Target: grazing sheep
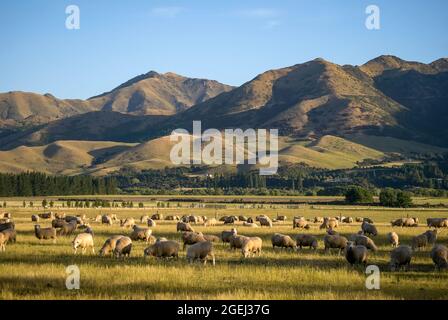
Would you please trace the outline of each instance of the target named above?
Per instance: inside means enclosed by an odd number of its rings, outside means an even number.
[[[422,248],[425,248],[428,244],[428,239],[426,234],[422,234],[412,238],[412,249],[414,250],[418,250]]]
[[[395,271],[399,271],[404,265],[405,269],[409,270],[412,257],[412,251],[411,247],[403,245],[401,245],[391,251],[390,257],[390,267],[392,272]]]
[[[227,243],[229,243],[232,236],[237,234],[237,230],[234,228],[232,228],[231,231],[222,231],[221,236],[221,238],[222,242]]]
[[[114,256],[117,258],[123,257],[123,258],[127,256],[129,257],[131,252],[132,246],[132,240],[128,237],[123,236],[125,237],[122,237],[117,240],[115,248],[113,252],[114,252]]]
[[[346,217],[342,219],[342,222],[345,223],[353,223],[354,221],[352,217]]]
[[[241,215],[238,217],[239,221],[246,222],[248,218],[242,215]]]
[[[322,223],[324,222],[324,218],[322,217],[314,217],[314,218],[313,222],[316,223]]]
[[[316,237],[312,235],[304,234],[298,234],[296,237],[296,246],[301,249],[303,248],[301,247],[308,247],[311,249],[317,250],[318,246],[318,242]]]
[[[223,216],[220,218],[219,219],[220,222],[224,222],[228,217],[229,216]]]
[[[230,250],[232,250],[241,249],[243,245],[244,241],[248,239],[248,237],[241,235],[236,235],[236,234],[231,237],[229,242],[230,246]]]
[[[131,228],[135,225],[135,221],[134,218],[127,218],[123,220],[120,220],[120,226],[123,227],[127,228]]]
[[[356,217],[355,220],[357,222],[363,222],[363,217]]]
[[[236,217],[230,216],[228,217],[224,220],[224,224],[234,224],[237,220],[234,218]]]
[[[431,257],[437,269],[441,270],[442,269],[447,269],[448,267],[448,248],[445,246],[440,244],[433,247],[430,253],[430,257]]]
[[[208,218],[204,219],[204,226],[216,226],[218,222],[215,218]]]
[[[427,225],[428,227],[441,228],[448,227],[448,218],[428,218],[427,221]]]
[[[428,240],[428,244],[434,245],[436,243],[437,239],[438,230],[436,229],[434,230],[429,230],[422,234],[426,235],[426,236]]]
[[[130,238],[135,241],[137,241],[141,240],[147,242],[149,241],[150,237],[152,234],[152,230],[148,228],[143,228],[136,225],[132,226],[133,230],[130,235]]]
[[[378,250],[378,249],[373,240],[368,237],[364,235],[356,235],[354,242],[355,245],[358,246],[360,245],[366,247],[366,248],[375,252]]]
[[[398,227],[403,227],[404,223],[404,218],[401,218],[391,221],[391,226],[393,227],[397,226]]]
[[[250,257],[251,255],[253,256],[256,254],[261,255],[262,245],[262,239],[258,237],[250,237],[243,242],[242,249],[241,247],[243,257],[246,258]]]
[[[325,252],[329,252],[330,249],[339,249],[339,254],[346,248],[348,241],[344,236],[336,235],[328,235],[328,234],[324,236],[324,242]]]
[[[178,233],[179,231],[183,232],[194,232],[194,230],[189,223],[184,222],[180,221],[179,221],[176,228]]]
[[[45,239],[43,240],[53,239],[53,243],[55,243],[57,238],[57,232],[55,228],[41,228],[40,225],[35,225],[35,235],[37,239],[41,240]]]
[[[112,255],[115,249],[117,241],[121,238],[125,236],[122,235],[116,235],[107,239],[103,245],[100,251],[100,255],[102,256],[110,254]]]
[[[48,212],[50,213],[46,213],[38,214],[38,216],[42,219],[54,219],[54,213],[52,212]]]
[[[165,220],[170,221],[176,221],[180,220],[180,217],[178,216],[172,215],[168,215],[170,216],[166,216]]]
[[[366,221],[364,221],[361,226],[362,232],[367,235],[377,236],[378,234],[378,232],[376,226]]]
[[[331,229],[329,229],[325,232],[329,235],[338,235],[340,234],[336,231],[330,228]]]
[[[76,221],[72,221],[68,223],[66,222],[64,222],[64,223],[59,230],[59,235],[61,236],[65,235],[66,236],[72,235],[77,228],[77,224]]]
[[[7,243],[16,243],[16,241],[17,233],[15,229],[6,229],[1,232],[5,237],[6,244]]]
[[[142,215],[140,218],[140,222],[143,224],[147,224],[147,221],[150,219],[148,215]]]
[[[148,227],[154,227],[156,226],[156,222],[152,219],[148,219],[147,222]]]
[[[0,224],[0,232],[1,232],[5,230],[11,229],[15,229],[15,223],[11,221],[12,222],[8,222],[6,223]]]
[[[190,232],[184,232],[183,234],[182,232],[183,250],[185,250],[186,246],[195,244],[199,242],[205,242],[206,240],[203,235],[202,233]]]
[[[247,227],[258,228],[259,226],[255,223],[250,223],[246,221],[247,222],[243,222],[243,226]]]
[[[352,265],[358,264],[362,264],[366,267],[367,261],[368,251],[366,247],[362,245],[355,245],[351,242],[350,241],[345,249],[345,257],[348,262]]]
[[[334,229],[338,227],[339,225],[339,221],[333,218],[324,218],[324,221],[319,228],[320,229]]]
[[[151,256],[158,258],[168,258],[172,257],[177,259],[178,257],[178,253],[180,248],[180,244],[176,241],[168,240],[164,240],[158,239],[154,244],[148,247],[144,250],[144,257]]]
[[[92,254],[94,254],[95,253],[93,235],[90,233],[79,233],[75,238],[72,243],[73,244],[74,254],[76,254],[78,248],[81,248],[81,252],[83,255],[89,246],[92,250]]]
[[[287,217],[283,215],[279,216],[277,216],[277,221],[286,221],[287,219]]]
[[[277,233],[275,233],[271,238],[271,240],[273,248],[277,247],[284,248],[290,248],[294,250],[295,250],[297,246],[296,243],[290,236]]]
[[[113,218],[111,216],[107,215],[103,215],[101,218],[101,220],[102,224],[106,224],[111,225],[113,224]]]
[[[1,231],[0,234],[0,252],[4,252],[6,250],[6,246],[7,240],[6,242],[6,237]]]
[[[151,217],[152,220],[163,220],[163,214],[155,213],[157,214],[153,214]]]
[[[254,221],[252,217],[249,217],[246,222],[249,223],[254,223]]]
[[[393,247],[397,247],[399,244],[399,237],[397,233],[395,232],[391,232],[387,234],[387,240],[392,246]]]
[[[221,240],[220,237],[219,237],[215,235],[203,235],[203,236],[206,241],[213,242],[219,242]]]
[[[67,223],[64,219],[56,219],[52,220],[52,227],[55,228],[62,228],[63,225]]]
[[[33,214],[31,217],[31,221],[34,222],[39,222],[39,218],[40,219],[38,215]]]
[[[302,217],[300,218],[294,218],[293,221],[293,229],[298,228],[309,229],[310,227],[310,226],[306,220],[306,219]]]
[[[366,217],[365,219],[364,217],[362,222],[366,222],[372,224],[375,222],[370,218]]]
[[[265,216],[259,216],[257,221],[259,222],[261,227],[266,226],[271,228],[272,226],[272,221],[269,217]]]
[[[215,264],[215,257],[213,247],[213,243],[211,242],[206,241],[204,242],[199,242],[189,247],[186,254],[186,257],[189,263],[193,263],[194,261],[199,260],[205,265],[206,265],[209,256],[210,258],[211,256],[213,267]]]

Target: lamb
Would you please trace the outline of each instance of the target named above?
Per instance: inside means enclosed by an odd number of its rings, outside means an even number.
[[[117,240],[115,248],[113,252],[115,257],[118,258],[123,257],[123,258],[127,256],[129,257],[131,252],[132,246],[132,240],[128,237],[124,236]]]
[[[439,228],[448,227],[448,219],[446,218],[428,218],[427,221],[427,226],[430,227]]]
[[[80,249],[83,255],[89,246],[92,250],[92,254],[94,254],[95,253],[93,235],[90,233],[79,233],[75,238],[72,243],[73,244],[74,254],[76,254],[78,248],[82,248]]]
[[[217,224],[217,220],[214,218],[209,218],[211,219],[206,219],[204,223],[204,226],[216,226]]]
[[[243,244],[241,249],[243,257],[246,258],[250,257],[251,255],[253,256],[258,253],[259,257],[261,255],[262,245],[262,239],[258,237],[251,237],[247,239],[246,239]]]
[[[144,224],[147,224],[147,221],[150,219],[148,215],[144,215],[140,217],[140,222]]]
[[[113,224],[113,220],[111,216],[107,215],[103,215],[101,219],[102,224],[106,224],[111,225]]]
[[[237,230],[234,228],[232,228],[231,231],[222,231],[221,236],[222,242],[227,243],[229,243],[232,236],[237,234]]]
[[[6,244],[7,243],[16,243],[16,241],[17,233],[15,229],[6,229],[8,230],[4,230],[1,232],[5,237]]]
[[[130,238],[135,241],[142,240],[146,242],[148,242],[152,233],[152,230],[148,228],[143,228],[136,225],[132,226],[133,230],[130,235]]]
[[[343,252],[343,251],[346,247],[348,242],[347,238],[344,237],[339,235],[325,235],[324,238],[324,242],[325,252],[329,252],[330,249],[339,249],[339,254]]]
[[[213,247],[213,243],[211,242],[206,241],[204,242],[199,242],[189,247],[186,254],[186,257],[189,263],[193,263],[194,261],[199,260],[205,265],[206,265],[209,256],[210,258],[211,256],[213,266],[215,266],[215,257]]]
[[[55,243],[57,239],[57,233],[55,228],[41,228],[40,225],[35,225],[35,235],[37,239],[41,240],[45,239],[43,240],[53,239],[53,243]]]
[[[229,242],[230,246],[230,250],[241,249],[243,245],[244,241],[248,239],[248,237],[241,235],[236,235],[236,234],[231,237]]]
[[[317,250],[318,244],[317,238],[315,236],[306,234],[298,234],[296,237],[296,246],[301,249],[303,248],[301,247],[308,247],[311,249]]]
[[[412,249],[414,250],[418,250],[422,248],[425,248],[428,244],[428,239],[426,234],[422,234],[412,238]]]
[[[339,225],[339,221],[333,218],[324,218],[324,221],[319,228],[320,229],[333,229],[338,227]]]
[[[180,244],[176,241],[166,240],[162,240],[158,239],[155,243],[144,250],[144,257],[151,256],[158,258],[168,258],[172,257],[177,259],[180,246]]]
[[[195,244],[199,242],[205,242],[206,240],[203,235],[202,233],[189,232],[185,232],[183,233],[182,234],[183,246],[183,250],[185,250],[186,246]]]
[[[430,257],[431,257],[437,269],[441,270],[443,269],[447,269],[448,267],[448,248],[445,246],[440,244],[433,247],[430,253]]]
[[[358,264],[362,264],[366,267],[367,261],[368,251],[366,247],[362,245],[355,245],[351,242],[349,242],[345,250],[345,257],[348,262],[352,265]]]
[[[403,245],[401,245],[391,251],[390,258],[391,256],[390,263],[391,272],[398,271],[404,266],[407,270],[409,270],[412,257],[412,251],[411,247]]]
[[[272,221],[269,217],[265,216],[260,216],[262,217],[257,217],[259,218],[258,220],[259,222],[261,227],[266,226],[271,228],[272,226]]]
[[[220,240],[220,238],[218,236],[214,235],[203,235],[203,236],[206,241],[213,242],[219,242]]]
[[[148,219],[147,222],[148,227],[154,227],[156,226],[156,222],[152,219]]]
[[[258,228],[258,225],[255,223],[243,222],[243,226],[247,227]]]
[[[300,218],[294,218],[293,221],[293,229],[297,228],[301,228],[308,229],[310,228],[310,226],[306,220],[306,219],[302,217]]]
[[[355,237],[354,244],[354,245],[358,246],[360,245],[365,247],[368,249],[374,251],[372,252],[376,252],[378,249],[373,240],[368,237],[364,235],[358,235]]]
[[[127,228],[131,228],[135,225],[135,221],[134,218],[127,218],[123,220],[120,220],[120,226],[123,227]]]
[[[271,240],[273,248],[277,247],[284,248],[290,248],[294,250],[297,248],[296,243],[290,236],[277,233],[275,233],[271,238]]]
[[[370,223],[366,221],[364,221],[361,226],[362,232],[367,235],[377,236],[378,234],[378,233],[377,229],[375,225]]]
[[[59,231],[59,234],[60,236],[65,235],[65,236],[72,235],[77,228],[77,224],[76,221],[72,221],[68,223],[66,221],[61,227]]]
[[[387,234],[387,238],[388,242],[393,246],[391,247],[397,247],[399,244],[399,237],[397,233],[395,232],[391,232]]]
[[[181,231],[184,232],[194,232],[194,230],[189,223],[183,222],[181,221],[177,223],[177,232]]]
[[[102,256],[110,254],[113,254],[114,251],[116,246],[117,241],[121,238],[125,236],[121,235],[116,235],[107,239],[103,245],[100,251],[100,255]]]
[[[31,221],[34,222],[39,222],[39,216],[38,215],[34,215],[34,213],[31,217]]]
[[[155,213],[157,214],[153,214],[151,217],[152,220],[163,220],[163,214]]]

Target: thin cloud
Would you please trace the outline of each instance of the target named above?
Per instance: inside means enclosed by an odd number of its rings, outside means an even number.
[[[239,12],[238,11],[238,15],[247,17],[256,18],[271,18],[279,16],[279,12],[276,10],[268,8],[253,8],[255,9],[243,10]]]
[[[178,16],[184,9],[181,7],[172,6],[168,7],[161,7],[153,8],[151,11],[152,15],[158,16],[159,17],[170,18],[174,18]]]
[[[264,28],[265,29],[273,29],[280,25],[281,24],[280,21],[276,20],[271,20],[267,21],[267,22]]]

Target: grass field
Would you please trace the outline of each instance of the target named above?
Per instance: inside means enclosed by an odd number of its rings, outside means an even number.
[[[185,259],[185,252],[181,251],[179,260],[163,261],[143,257],[143,250],[147,245],[142,242],[134,242],[131,257],[123,261],[91,254],[74,256],[71,247],[72,237],[60,237],[55,245],[50,242],[41,243],[35,238],[30,215],[42,211],[36,208],[8,208],[3,210],[12,213],[18,232],[17,243],[6,246],[6,252],[0,253],[0,299],[448,299],[448,272],[436,272],[429,256],[430,248],[414,254],[410,272],[389,272],[388,264],[391,248],[386,244],[385,235],[392,230],[388,221],[403,216],[418,216],[422,222],[428,217],[447,217],[448,211],[441,210],[394,210],[361,208],[342,212],[347,216],[366,216],[374,218],[380,233],[374,239],[379,248],[378,252],[369,255],[369,264],[378,265],[381,271],[381,290],[368,290],[365,286],[366,275],[362,269],[350,267],[341,255],[324,253],[322,240],[324,233],[315,223],[309,231],[292,230],[291,218],[295,215],[302,215],[309,218],[316,216],[335,216],[341,213],[340,208],[306,206],[300,209],[277,209],[274,214],[271,209],[246,209],[234,208],[217,211],[219,215],[242,215],[255,217],[261,213],[273,217],[277,214],[288,215],[288,222],[276,224],[271,228],[250,228],[236,225],[240,235],[259,236],[264,240],[262,256],[243,260],[239,251],[231,252],[226,245],[220,243],[215,246],[216,266],[189,265]],[[304,232],[317,235],[319,239],[319,250],[315,253],[307,249],[297,252],[284,251],[279,249],[273,250],[269,238],[276,232],[292,235]],[[97,253],[107,237],[116,234],[129,234],[131,230],[122,228],[118,225],[106,226],[92,222],[95,233],[95,248]],[[67,290],[65,286],[66,268],[70,265],[77,265],[81,272],[80,290]],[[176,233],[175,222],[160,221],[153,229],[153,235],[180,240],[180,234]],[[181,208],[177,209],[159,209],[159,213],[180,215],[189,214],[215,216],[215,209]],[[395,228],[403,244],[409,244],[412,236],[424,232],[427,228],[422,225],[417,228]],[[154,213],[156,209],[113,209],[119,218],[132,217],[139,219],[141,215]],[[66,214],[86,214],[91,218],[108,211],[104,209],[65,209]],[[196,231],[218,235],[224,230],[229,230],[231,226],[202,227],[194,226]],[[339,232],[347,237],[360,229],[359,223],[341,226]],[[440,233],[438,242],[448,246],[448,229]],[[50,225],[50,221],[40,222],[42,226]]]

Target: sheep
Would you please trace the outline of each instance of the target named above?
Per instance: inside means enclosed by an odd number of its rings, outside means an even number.
[[[399,271],[404,265],[405,269],[409,270],[411,261],[412,259],[412,251],[411,247],[403,245],[401,245],[391,251],[390,258],[390,268],[392,272],[397,271]]]
[[[203,235],[202,233],[189,232],[185,232],[183,233],[182,234],[183,246],[183,250],[185,250],[186,246],[195,244],[199,242],[205,242],[206,240]]]
[[[77,224],[76,221],[72,221],[68,223],[66,222],[64,222],[64,223],[59,230],[59,234],[60,236],[65,235],[65,236],[72,235],[77,228]]]
[[[151,217],[152,220],[163,220],[163,214],[155,213],[157,214],[153,214]]]
[[[283,215],[279,216],[277,216],[277,221],[286,221],[287,219],[287,217]]]
[[[12,221],[8,218],[3,218],[1,219],[0,220],[0,225],[3,224],[11,222]]]
[[[55,243],[57,239],[57,232],[55,228],[41,228],[40,225],[35,225],[35,235],[37,239],[41,240],[45,239],[43,240],[53,239],[53,243]]]
[[[391,232],[387,234],[387,240],[392,246],[393,247],[397,247],[399,244],[399,237],[397,233],[395,232]]]
[[[116,242],[121,238],[125,236],[122,235],[116,235],[107,239],[100,250],[100,255],[102,256],[110,254],[113,254],[114,251],[116,246]]]
[[[364,221],[361,226],[362,232],[367,235],[377,236],[378,234],[378,232],[376,226],[366,221]]]
[[[258,225],[255,223],[250,223],[246,221],[247,222],[243,222],[243,226],[247,227],[258,228]]]
[[[187,262],[192,263],[197,260],[199,260],[204,264],[202,265],[206,265],[209,256],[210,258],[211,256],[213,266],[215,266],[215,258],[213,244],[214,243],[206,241],[204,242],[199,242],[189,247],[186,254]]]
[[[177,259],[178,257],[178,253],[180,248],[180,244],[176,241],[168,240],[164,240],[158,239],[154,244],[148,247],[144,250],[144,257],[151,256],[158,258],[168,258],[172,257]]]
[[[38,216],[42,219],[54,219],[54,213],[52,212],[48,212],[50,213],[46,213],[38,214]]]
[[[340,234],[336,231],[330,228],[331,229],[329,229],[325,232],[329,235],[338,235]]]
[[[132,226],[133,230],[130,235],[130,238],[135,241],[142,240],[146,242],[148,242],[152,233],[152,230],[148,228],[143,228],[136,225]]]
[[[92,254],[94,254],[95,253],[93,235],[90,233],[79,233],[75,238],[72,243],[73,244],[74,254],[76,254],[78,248],[81,248],[81,252],[83,255],[89,246],[92,250]]]
[[[217,224],[217,220],[214,218],[209,218],[211,219],[206,219],[204,222],[204,226],[216,226]]]
[[[63,219],[56,219],[52,220],[52,224],[51,222],[53,228],[61,228],[65,223],[66,225],[66,221]]]
[[[439,228],[448,227],[448,219],[446,218],[428,218],[427,221],[427,226],[430,227]]]
[[[232,236],[237,234],[237,230],[234,228],[232,228],[231,231],[222,231],[221,236],[221,238],[222,242],[227,243],[229,243]]]
[[[239,221],[246,222],[248,218],[242,215],[241,215],[238,217]]]
[[[370,218],[366,217],[367,218],[363,218],[362,222],[366,222],[372,224],[375,222]]]
[[[271,228],[272,226],[272,221],[269,217],[265,216],[261,216],[263,217],[259,217],[259,222],[261,227],[266,226]]]
[[[325,235],[324,238],[324,244],[325,250],[327,253],[331,249],[339,249],[339,253],[340,255],[345,248],[346,248],[348,241],[344,236],[336,235]]]
[[[177,228],[176,226],[177,232],[181,231],[182,232],[194,232],[194,230],[189,223],[183,222],[181,222],[181,221],[177,223]]]
[[[345,250],[345,257],[348,262],[352,265],[357,264],[362,264],[366,267],[367,261],[368,251],[366,247],[362,245],[356,245],[351,242],[349,242],[346,247]]]
[[[414,250],[418,250],[421,248],[425,248],[428,244],[428,239],[426,234],[421,234],[412,238],[412,249]]]
[[[352,217],[344,217],[346,218],[342,219],[342,222],[345,223],[353,223],[353,221],[354,221]]]
[[[324,221],[319,228],[320,229],[333,229],[338,227],[339,225],[339,221],[333,218],[324,218]]]
[[[434,245],[437,240],[437,238],[438,230],[436,229],[434,230],[429,230],[422,234],[426,235],[426,236],[428,240],[428,244]]]
[[[0,253],[2,250],[2,252],[6,251],[6,244],[7,242],[6,237],[1,231],[0,234]]]
[[[215,235],[203,235],[203,236],[206,241],[213,242],[218,242],[220,241],[220,237],[219,237]]]
[[[39,222],[39,218],[40,219],[38,215],[33,214],[31,217],[31,221],[34,222]]]
[[[156,226],[156,222],[152,219],[148,219],[147,222],[147,226],[150,227],[154,227]]]
[[[120,220],[120,226],[123,227],[127,228],[131,228],[135,225],[135,221],[134,218],[128,218]]]
[[[290,237],[290,236],[277,233],[275,233],[271,238],[271,240],[273,248],[277,247],[284,248],[290,248],[294,250],[297,248],[296,242]]]
[[[104,224],[112,225],[113,223],[113,218],[111,216],[107,215],[103,215],[101,218],[101,223]]]
[[[231,237],[229,242],[230,248],[230,250],[241,249],[243,245],[243,242],[248,239],[248,237],[241,235],[236,235],[236,234]]]
[[[310,228],[310,226],[306,220],[302,217],[303,218],[294,218],[293,221],[293,229],[297,228],[301,228],[308,229]]]
[[[373,240],[368,237],[364,235],[358,235],[355,237],[354,244],[354,245],[358,246],[361,245],[374,252],[376,252],[378,249]]]
[[[394,227],[394,226],[403,227],[404,223],[404,218],[401,218],[391,221],[391,226]]]
[[[259,257],[261,255],[262,245],[262,239],[258,237],[250,237],[244,241],[241,249],[243,257],[246,258],[250,257],[251,255],[253,256],[258,253]]]
[[[316,223],[322,223],[324,222],[324,218],[322,217],[314,217],[314,218],[313,222]]]
[[[252,217],[249,217],[246,222],[249,223],[254,223],[254,221]]]
[[[224,221],[224,224],[234,224],[236,220],[235,217],[231,216],[227,217]]]
[[[123,236],[117,240],[115,248],[113,252],[115,257],[118,258],[123,257],[123,258],[127,256],[129,257],[131,252],[132,246],[132,241],[129,237]]]
[[[363,217],[356,217],[355,220],[355,222],[363,222]]]
[[[142,215],[140,218],[140,222],[144,224],[147,224],[147,221],[150,219],[148,215]]]
[[[437,269],[441,270],[442,269],[447,269],[448,267],[448,249],[446,246],[442,245],[438,244],[440,245],[435,245],[432,249],[430,253],[430,257],[431,257]]]
[[[3,218],[12,219],[12,214],[7,212],[3,214]]]
[[[0,232],[1,232],[5,230],[11,229],[15,229],[15,223],[11,221],[12,222],[8,222],[6,223],[0,224]]]
[[[219,218],[220,223],[221,222],[224,222],[228,217],[229,216],[223,216]]]
[[[171,215],[167,216],[166,216],[165,220],[170,221],[176,221],[180,220],[179,216]]]
[[[4,234],[6,243],[16,243],[16,241],[17,233],[15,229],[6,229],[8,230],[4,230],[0,233]]]
[[[318,242],[316,237],[312,235],[304,234],[298,234],[295,239],[296,239],[296,246],[301,249],[303,248],[301,247],[308,247],[311,249],[317,250],[318,246]]]

